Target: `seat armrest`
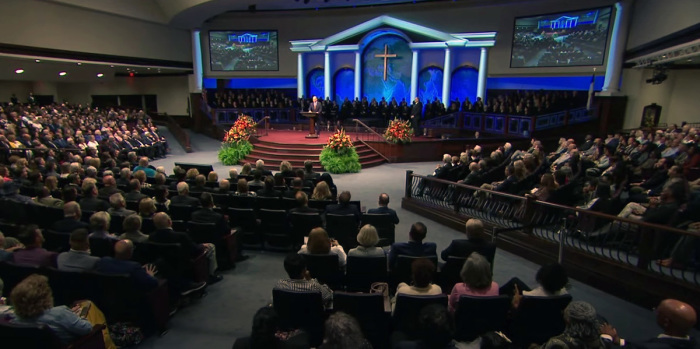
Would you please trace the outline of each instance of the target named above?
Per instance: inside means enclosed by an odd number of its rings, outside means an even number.
[[[81,337],[70,343],[67,347],[67,349],[95,349],[97,348],[102,349],[106,348],[105,347],[104,339],[102,331],[107,327],[103,324],[95,324],[92,329],[91,332]]]

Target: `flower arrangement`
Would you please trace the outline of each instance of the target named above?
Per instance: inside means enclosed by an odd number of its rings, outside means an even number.
[[[406,143],[411,142],[414,132],[409,121],[405,121],[396,119],[390,121],[388,128],[384,134],[384,138],[388,141],[396,144],[401,143]]]
[[[223,138],[222,147],[219,152],[218,155],[219,160],[225,165],[229,166],[234,165],[247,156],[252,151],[253,146],[249,141],[250,136],[255,133],[256,125],[254,120],[250,116],[242,115],[234,122],[232,127],[226,132]]]
[[[331,173],[355,173],[360,171],[361,165],[359,161],[359,157],[357,153],[350,137],[341,129],[330,136],[319,157],[321,163],[325,170]]]
[[[240,115],[233,125],[225,135],[223,139],[224,143],[236,143],[242,141],[248,141],[251,135],[255,133],[256,126],[254,120],[250,116]]]

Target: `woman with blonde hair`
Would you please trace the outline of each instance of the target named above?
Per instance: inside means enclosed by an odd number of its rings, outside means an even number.
[[[346,264],[346,254],[342,246],[341,247],[335,239],[331,240],[329,237],[327,232],[322,228],[313,228],[309,234],[307,243],[301,247],[301,249],[297,252],[300,254],[309,254],[326,255],[333,254],[338,256],[339,266],[344,267]]]
[[[199,175],[199,171],[195,168],[189,168],[191,169],[187,170],[186,175],[185,177],[186,181],[194,181],[197,176]]]
[[[295,177],[296,175],[290,162],[288,161],[282,161],[280,165],[280,174],[281,172],[284,177]]]
[[[385,251],[380,247],[375,246],[379,241],[379,237],[376,229],[374,226],[367,224],[361,228],[357,236],[357,241],[359,246],[348,251],[348,256],[365,257],[381,257],[385,256]]]
[[[318,183],[314,189],[311,199],[314,200],[333,200],[334,198],[327,183],[322,181]]]
[[[84,301],[75,308],[79,310],[83,307],[89,307],[87,318],[83,318],[66,306],[54,306],[53,295],[46,276],[36,274],[32,274],[15,286],[11,292],[10,299],[14,309],[15,318],[11,322],[19,324],[43,324],[49,327],[52,331],[64,344],[68,344],[72,341],[91,332],[93,327],[91,320],[97,324],[107,324],[102,313],[91,301]],[[106,327],[103,332],[105,347],[109,349],[116,348]]]

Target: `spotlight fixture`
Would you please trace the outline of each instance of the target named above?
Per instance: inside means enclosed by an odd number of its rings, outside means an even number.
[[[666,66],[660,65],[654,67],[652,78],[646,80],[646,83],[654,85],[657,85],[663,83],[668,77],[667,73],[666,72]]]
[[[63,76],[67,75],[67,72],[63,71],[61,71],[60,73],[59,71],[59,76]]]
[[[99,78],[101,78],[105,75],[102,73],[98,73],[97,76]]]
[[[80,62],[78,62],[77,65],[80,66],[83,64]]]
[[[24,73],[24,70],[22,69],[16,69],[15,72],[16,74],[20,74]]]
[[[114,65],[110,65],[110,68],[114,68]]]
[[[37,63],[40,63],[42,61],[39,59],[35,59],[36,64]]]

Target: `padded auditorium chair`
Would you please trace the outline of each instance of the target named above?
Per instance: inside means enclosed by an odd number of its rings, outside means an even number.
[[[287,212],[283,210],[276,210],[260,209],[258,213],[258,217],[260,221],[260,230],[264,236],[266,248],[285,250],[294,250],[293,239],[287,219]]]
[[[302,254],[307,264],[307,268],[313,278],[316,278],[321,284],[325,284],[334,290],[342,288],[343,273],[339,265],[338,255],[332,254],[325,255],[313,254]]]
[[[375,227],[377,231],[379,237],[379,241],[376,246],[381,247],[387,246],[391,246],[395,241],[395,226],[392,220],[391,215],[387,214],[372,214],[366,213],[362,215],[362,223],[359,225],[362,226],[369,224]]]
[[[303,243],[304,237],[308,235],[311,230],[318,227],[323,227],[323,222],[320,213],[306,213],[294,212],[290,214],[290,220],[292,228],[292,234],[295,248],[300,247]]]
[[[462,282],[461,275],[461,270],[467,258],[465,257],[449,256],[445,264],[441,267],[440,274],[440,285],[444,291],[451,291],[455,284]]]
[[[229,208],[227,212],[229,219],[229,226],[237,230],[237,234],[241,234],[238,238],[238,243],[241,243],[244,248],[262,249],[264,245],[264,239],[258,228],[258,223],[254,209],[250,208],[240,209],[242,208]]]
[[[47,229],[43,231],[44,241],[43,247],[49,251],[58,252],[62,252],[70,250],[70,233],[63,233]]]
[[[430,260],[435,266],[437,270],[438,260],[436,255],[430,256],[423,256],[419,257],[400,255],[397,258],[396,267],[391,271],[391,275],[392,285],[394,287],[400,283],[403,282],[410,284],[412,280],[411,265],[413,261],[417,259],[424,258]],[[434,278],[438,280],[437,273]]]
[[[472,341],[484,333],[490,331],[502,331],[506,329],[506,324],[508,312],[511,308],[511,300],[509,296],[505,295],[485,297],[475,297],[462,295],[459,299],[455,315],[455,340],[460,341]]]
[[[15,324],[4,320],[0,320],[0,337],[2,341],[3,348],[43,349],[104,349],[105,347],[102,331],[106,325],[95,325],[90,333],[75,340],[65,346],[47,325],[41,324],[32,325],[28,324]]]
[[[188,234],[195,243],[213,243],[216,248],[218,265],[224,268],[230,268],[234,265],[237,258],[237,250],[236,239],[233,233],[229,231],[224,235],[220,232],[216,230],[216,225],[213,223],[200,223],[191,221],[187,222],[188,228],[187,227]]]
[[[323,325],[325,318],[322,296],[320,292],[301,292],[273,289],[273,305],[275,310],[279,317],[280,326],[283,330],[304,329],[309,335],[309,343],[311,347],[317,347],[322,343],[323,335]]]
[[[358,223],[356,220],[354,215],[346,215],[326,214],[326,229],[330,237],[336,239],[341,246],[347,251],[358,246],[357,245]]]
[[[365,336],[372,345],[373,348],[384,348],[388,347],[388,338],[390,323],[390,316],[386,308],[390,305],[385,303],[383,295],[378,293],[363,293],[335,292],[333,300],[333,310],[344,312],[354,317],[358,321]]]
[[[572,295],[564,295],[545,297],[535,297],[523,296],[515,313],[509,325],[509,329],[508,334],[513,343],[519,346],[527,346],[532,343],[541,344],[545,342],[552,337],[562,333],[565,327],[563,316],[563,312],[566,307],[572,300]]]
[[[419,321],[419,314],[423,307],[433,304],[438,304],[447,307],[448,301],[448,296],[444,294],[440,295],[423,295],[419,296],[415,295],[399,294],[396,297],[395,309],[393,315],[393,319],[394,329],[401,331],[411,337],[420,331],[418,327]]]
[[[90,249],[90,253],[92,256],[103,257],[109,256],[112,257],[114,256],[114,245],[116,244],[117,240],[102,238],[89,238]]]
[[[377,282],[388,282],[387,265],[387,260],[386,256],[382,257],[369,257],[347,256],[346,275],[346,279],[345,284],[348,291],[355,292],[369,292],[372,283]]]

